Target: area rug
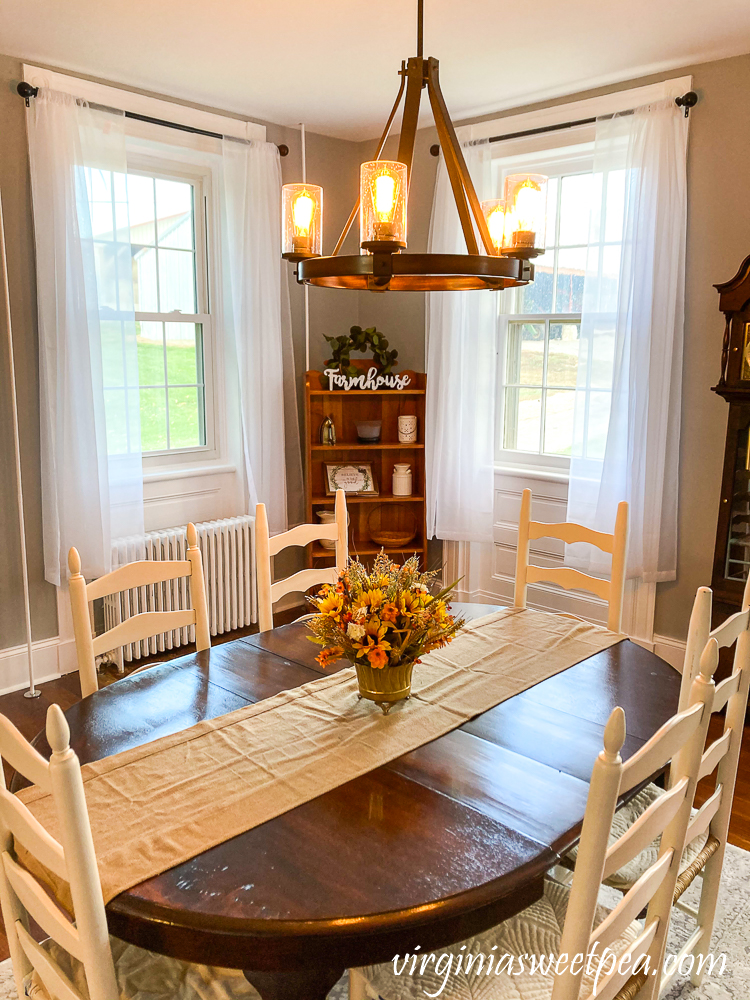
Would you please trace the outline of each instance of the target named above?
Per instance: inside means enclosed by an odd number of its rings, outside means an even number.
[[[712,950],[715,955],[726,954],[726,966],[723,976],[706,977],[700,988],[693,987],[688,980],[677,980],[661,1000],[750,1000],[750,853],[729,844],[726,853],[720,894],[712,942]],[[676,954],[696,926],[685,913],[675,910],[668,945],[668,953]],[[347,978],[343,977],[329,995],[329,1000],[348,1000],[349,995]],[[684,901],[696,908],[702,882],[698,879],[683,896]],[[607,899],[607,890],[603,890],[602,902],[612,904],[619,899],[619,894]],[[440,1000],[452,1000],[447,987]]]
[[[688,980],[678,980],[661,1000],[748,1000],[750,996],[750,853],[730,845],[727,850],[712,945],[714,955],[726,954],[726,967],[723,976],[706,977],[702,987],[694,988]],[[691,921],[685,914],[675,910],[668,951],[675,954],[691,932]],[[10,960],[0,962],[0,1000],[17,1000]],[[329,1000],[349,1000],[348,978],[344,976],[329,994]],[[698,879],[683,898],[693,906],[697,905],[700,883]],[[448,989],[443,995],[444,1000],[451,1000]]]

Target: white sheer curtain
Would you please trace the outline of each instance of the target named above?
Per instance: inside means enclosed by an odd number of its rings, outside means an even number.
[[[622,252],[620,262],[608,260],[602,248],[605,238],[602,225],[618,225],[603,189],[599,207],[593,210],[585,281],[567,518],[605,532],[613,529],[618,501],[630,502],[630,537],[627,574],[652,583],[676,578],[678,472],[682,362],[686,210],[686,161],[688,120],[671,99],[596,123],[594,173],[605,178],[624,168],[624,197],[622,211]],[[566,563],[594,572],[608,573],[608,561],[589,546],[568,546]]]
[[[266,504],[271,532],[284,531],[287,526],[287,494],[293,513],[301,507],[302,479],[288,288],[281,261],[281,174],[277,146],[263,142],[241,142],[223,139],[224,245],[225,279],[229,284],[225,313],[226,330],[232,339],[239,379],[244,458],[249,510],[259,501]]]
[[[97,577],[111,569],[111,538],[144,533],[138,378],[126,181],[124,116],[94,110],[69,96],[41,88],[27,115],[36,251],[40,368],[41,459],[45,578],[58,587],[67,577],[67,549],[74,544],[80,551],[84,576]]]
[[[477,290],[465,292],[436,292],[427,295],[427,372],[426,421],[427,535],[447,540],[491,542],[493,517],[498,301],[495,293]],[[467,252],[447,172],[441,157],[435,190],[429,239],[430,253]],[[488,145],[464,146],[464,154],[480,200],[493,197],[491,185],[491,153]]]

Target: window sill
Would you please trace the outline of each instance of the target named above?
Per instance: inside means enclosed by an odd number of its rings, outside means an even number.
[[[201,476],[228,474],[236,473],[237,469],[234,464],[217,464],[207,463],[199,466],[166,468],[142,473],[144,484],[194,478]]]
[[[570,476],[567,470],[521,465],[501,463],[496,463],[494,468],[496,473],[541,481],[558,482],[568,483]]]

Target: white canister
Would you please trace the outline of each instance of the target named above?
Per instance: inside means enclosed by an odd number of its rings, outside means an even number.
[[[398,418],[398,437],[399,443],[412,444],[417,442],[417,415],[400,415]]]
[[[409,463],[396,463],[394,467],[392,480],[394,496],[410,496],[412,493],[412,472]]]

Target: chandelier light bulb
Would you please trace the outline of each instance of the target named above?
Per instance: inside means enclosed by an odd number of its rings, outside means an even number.
[[[395,161],[380,160],[363,163],[361,167],[360,190],[360,210],[361,244],[364,249],[375,251],[381,246],[387,246],[394,250],[406,248],[406,212],[407,168],[405,164]]]
[[[485,200],[481,204],[482,210],[485,217],[492,242],[495,250],[499,253],[504,245],[506,220],[505,203],[502,199]]]
[[[305,183],[285,184],[282,190],[282,253],[285,258],[291,260],[299,260],[320,255],[322,242],[322,210],[323,192],[321,187]]]
[[[544,249],[546,233],[546,193],[547,177],[536,174],[525,175],[517,174],[506,177],[505,184],[506,219],[506,234],[505,245],[510,249]]]
[[[294,233],[295,237],[309,237],[314,214],[315,202],[306,189],[294,198],[292,211],[293,219]]]
[[[396,202],[396,180],[391,174],[384,172],[375,177],[373,182],[374,188],[373,201],[378,220],[382,224],[393,222],[393,215]]]

